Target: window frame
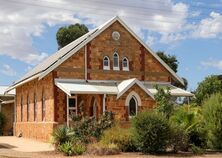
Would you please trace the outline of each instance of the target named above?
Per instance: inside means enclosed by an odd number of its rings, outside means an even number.
[[[67,99],[67,122],[71,121],[69,113],[70,110],[75,110],[76,112],[76,117],[78,113],[77,102],[77,96],[68,96]],[[75,107],[70,107],[69,104],[69,99],[75,99]]]
[[[116,52],[114,52],[113,57],[113,70],[120,70],[119,63],[119,54]],[[117,55],[117,66],[115,66],[115,55]]]
[[[103,70],[110,70],[110,60],[108,56],[104,56],[103,61]],[[108,66],[107,66],[104,64],[105,60],[106,57],[108,60]]]
[[[124,57],[122,60],[122,67],[123,71],[129,71],[129,61],[127,57]],[[124,67],[124,60],[126,60],[127,67]]]
[[[135,96],[132,96],[129,101],[128,112],[129,119],[130,118],[134,118],[133,117],[137,116],[138,110],[138,102]],[[133,99],[134,99],[136,108],[135,107],[136,112],[134,116],[131,116],[130,113],[130,100]]]

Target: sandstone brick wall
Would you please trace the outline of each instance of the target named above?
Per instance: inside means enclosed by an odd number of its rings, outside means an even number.
[[[33,135],[38,133],[40,127],[44,127],[41,129],[45,131],[45,135],[49,135],[49,133],[53,130],[48,130],[48,128],[43,128],[47,125],[47,127],[51,127],[51,126],[54,122],[54,87],[53,74],[51,73],[41,80],[36,79],[16,88],[16,112],[15,133],[16,137],[19,133],[22,133],[24,137],[33,138],[39,137]],[[45,104],[46,106],[46,111],[45,120],[42,119],[42,93],[44,89]],[[36,95],[37,105],[36,103],[37,108],[36,121],[34,119],[34,94]],[[27,101],[28,99],[29,101],[29,117],[28,119]],[[21,110],[22,110],[21,105],[21,99],[23,102],[23,111],[22,113]],[[23,113],[23,117],[20,116]],[[50,126],[49,126],[46,124],[50,124]]]
[[[155,101],[139,87],[140,86],[135,85],[132,87],[117,100],[116,97],[116,95],[108,95],[106,99],[106,107],[108,111],[110,111],[114,112],[115,116],[115,119],[122,121],[126,121],[129,119],[128,114],[128,106],[125,106],[126,99],[130,92],[134,91],[135,92],[138,94],[141,100],[141,106],[138,106],[138,111],[144,110],[146,109],[150,109],[154,107],[155,105]]]

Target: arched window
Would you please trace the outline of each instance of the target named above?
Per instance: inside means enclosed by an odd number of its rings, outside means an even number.
[[[125,56],[122,61],[123,72],[124,71],[129,71],[129,63],[127,58]]]
[[[116,51],[113,55],[113,70],[119,70],[119,56],[117,52]]]
[[[135,97],[134,96],[130,99],[129,104],[129,116],[131,117],[136,116],[137,112],[137,102]]]
[[[106,55],[103,59],[103,69],[106,70],[110,70],[110,61],[108,57]]]

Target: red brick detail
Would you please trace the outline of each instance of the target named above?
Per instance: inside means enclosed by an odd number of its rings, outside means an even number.
[[[87,73],[87,80],[90,80],[91,79],[90,74],[91,73]]]
[[[140,48],[141,53],[140,54],[140,62],[141,64],[140,71],[145,72],[145,49],[142,45]],[[141,80],[144,81],[145,79],[145,74],[142,74],[141,76]]]
[[[133,61],[129,61],[129,67],[130,71],[131,71],[135,70],[133,68],[133,64],[134,62]]]
[[[91,69],[91,43],[88,43],[87,46],[87,68],[90,69]]]
[[[122,70],[123,69],[122,64],[122,60],[120,60],[119,63],[120,70]]]
[[[110,70],[113,70],[113,62],[114,61],[110,60]]]
[[[98,61],[100,62],[99,69],[103,69],[103,60],[101,59]]]
[[[58,94],[56,85],[54,83],[54,79],[57,78],[57,72],[55,71],[52,72],[53,77],[52,78],[53,86],[54,100],[54,120],[56,123],[58,116],[59,118],[58,113],[56,109],[57,109],[57,101],[58,97],[57,99]]]

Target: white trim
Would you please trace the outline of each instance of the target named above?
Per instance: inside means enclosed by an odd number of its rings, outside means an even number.
[[[15,100],[8,100],[6,101],[2,101],[1,104],[10,104],[15,102]]]
[[[129,61],[127,57],[124,57],[122,60],[122,67],[123,71],[129,71]],[[124,67],[124,61],[126,58],[127,66],[128,67]]]
[[[70,122],[69,111],[72,110],[76,110],[76,116],[78,114],[77,109],[78,111],[77,104],[78,106],[77,100],[77,96],[68,96],[67,94],[67,125],[69,128],[69,120]],[[69,99],[75,99],[75,107],[71,107],[70,109],[69,104]]]
[[[113,54],[113,70],[120,70],[119,61],[119,55],[117,51],[116,50]],[[115,66],[114,63],[115,63],[114,59],[114,55],[117,55],[117,58],[118,62],[117,60],[118,66]]]
[[[128,95],[125,101],[125,106],[129,106],[130,99],[134,96],[135,97],[137,101],[137,105],[140,106],[142,106],[141,102],[141,98],[140,97],[135,91],[131,91]]]
[[[124,85],[124,88],[120,91],[119,92],[117,96],[117,100],[118,99],[130,88],[135,84],[136,84],[142,89],[154,100],[155,100],[154,96],[141,82],[135,78],[131,79],[122,81],[124,82],[124,81],[126,82],[130,82],[126,85]],[[118,85],[118,89],[120,89],[120,86],[122,86],[121,84],[122,82]]]
[[[105,113],[106,109],[105,110],[106,104],[105,100],[106,98],[106,94],[104,94],[103,97],[103,115]]]
[[[63,91],[69,96],[71,96],[71,92],[69,91],[60,84],[58,84],[58,81],[57,83],[55,79],[55,85],[61,89]]]
[[[110,60],[108,56],[104,56],[103,61],[103,70],[110,70]],[[108,66],[105,66],[104,63],[105,58],[109,59],[108,60]]]

